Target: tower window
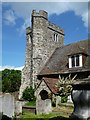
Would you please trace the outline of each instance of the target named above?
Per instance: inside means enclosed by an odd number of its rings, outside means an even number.
[[[54,41],[57,42],[58,42],[58,34],[56,33],[54,33]]]
[[[82,67],[82,55],[80,54],[78,55],[74,55],[69,57],[69,68],[78,67]]]

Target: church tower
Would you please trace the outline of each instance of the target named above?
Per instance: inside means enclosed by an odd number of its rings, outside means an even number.
[[[64,32],[60,27],[55,25],[56,24],[50,24],[50,22],[48,20],[48,13],[45,11],[41,10],[38,12],[37,12],[34,10],[32,11],[31,28],[29,26],[26,30],[26,56],[25,65],[22,71],[22,77],[20,90],[19,97],[20,99],[22,95],[22,93],[27,86],[33,86],[31,87],[35,88],[35,85],[38,83],[37,78],[38,73],[39,73],[44,66],[47,61],[52,54],[56,48],[64,45]]]

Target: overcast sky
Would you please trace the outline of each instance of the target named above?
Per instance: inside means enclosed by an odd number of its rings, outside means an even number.
[[[48,18],[51,23],[54,23],[64,29],[65,33],[65,38],[64,43],[67,44],[68,44],[79,41],[79,40],[83,40],[88,38],[88,28],[89,30],[88,23],[88,17],[89,11],[88,6],[88,2],[89,1],[85,0],[87,2],[73,2],[73,0],[68,2],[17,2],[17,1],[18,0],[13,0],[14,2],[11,0],[4,0],[4,2],[2,2],[2,65],[0,65],[0,66],[11,68],[21,69],[25,62],[25,54],[26,38],[25,31],[26,27],[30,26],[31,24],[31,13],[33,9],[37,10],[44,10],[48,12]],[[1,67],[0,67],[1,70],[3,68]],[[0,53],[1,55],[1,51]]]

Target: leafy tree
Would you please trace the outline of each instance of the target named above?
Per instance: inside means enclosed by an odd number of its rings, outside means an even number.
[[[24,90],[22,98],[25,100],[28,100],[30,102],[31,101],[35,101],[35,99],[34,92],[35,92],[33,88],[32,87],[31,85],[30,87],[28,87]]]
[[[11,69],[13,70],[6,69],[2,71],[2,92],[13,92],[18,91],[21,84],[21,71],[19,70],[15,70]]]

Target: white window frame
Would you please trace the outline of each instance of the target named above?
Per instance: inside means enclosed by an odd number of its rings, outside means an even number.
[[[82,61],[83,63],[82,58],[82,54],[79,54],[79,64],[81,68],[83,66]]]
[[[72,68],[76,67],[74,68],[78,67],[82,67],[83,66],[82,61],[82,54],[79,54],[79,66],[76,66],[76,56],[78,55],[75,55],[69,56],[69,68]],[[74,56],[75,62],[75,66],[73,67],[72,64],[72,56]]]

